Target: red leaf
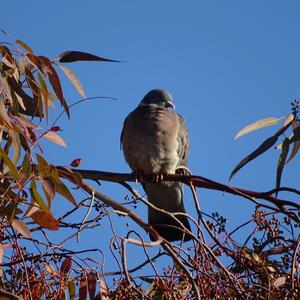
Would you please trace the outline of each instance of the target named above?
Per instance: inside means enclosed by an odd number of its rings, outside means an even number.
[[[45,70],[47,74],[51,85],[56,95],[60,101],[66,112],[68,116],[69,119],[70,117],[70,112],[67,104],[64,98],[62,89],[60,81],[58,75],[51,62],[47,57],[43,56],[39,56],[42,66],[44,66]]]
[[[59,228],[59,222],[53,217],[51,213],[41,209],[40,209],[30,214],[30,217],[38,224],[42,227],[51,230],[58,230]]]
[[[63,52],[58,58],[59,62],[64,63],[79,61],[98,61],[115,62],[119,62],[121,61],[113,60],[97,56],[89,53],[77,51],[65,51],[67,52]]]
[[[54,126],[49,130],[54,132],[61,131],[61,128],[58,126]]]
[[[87,299],[87,282],[85,274],[83,274],[80,281],[79,296],[79,300],[83,300]]]
[[[71,166],[75,168],[79,166],[81,164],[82,160],[81,158],[76,158],[78,159],[74,159],[71,163]]]
[[[70,257],[66,257],[64,261],[63,261],[60,269],[60,273],[63,275],[67,275],[69,272],[71,268],[72,264],[72,258]]]
[[[13,65],[15,65],[15,61],[12,55],[10,49],[5,46],[1,45],[0,48],[2,56],[6,58],[10,64],[11,63]]]
[[[41,69],[41,70],[46,76],[47,72],[41,68],[41,62],[39,58],[40,57],[38,57],[34,55],[29,53],[29,54],[26,55],[27,59],[35,66],[40,69]]]
[[[96,288],[97,278],[97,276],[95,272],[90,272],[88,275],[88,288],[89,296],[91,300],[94,300]]]

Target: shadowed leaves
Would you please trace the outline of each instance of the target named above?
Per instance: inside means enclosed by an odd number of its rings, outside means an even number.
[[[281,155],[280,155],[277,167],[276,178],[276,189],[280,187],[281,178],[282,174],[286,161],[289,149],[290,143],[290,142],[289,138],[285,138],[282,144],[281,153]]]
[[[274,146],[278,139],[280,135],[281,135],[292,125],[294,121],[294,117],[289,120],[289,122],[285,122],[283,127],[278,130],[274,135],[266,139],[258,148],[248,155],[238,163],[238,164],[234,169],[231,174],[229,180],[243,167],[251,161],[255,159],[257,157],[265,152],[273,146]]]

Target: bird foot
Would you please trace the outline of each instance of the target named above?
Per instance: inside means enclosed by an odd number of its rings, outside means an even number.
[[[142,182],[143,178],[143,172],[140,170],[135,170],[137,171],[133,171],[132,174],[133,177],[136,183],[141,182]]]
[[[175,174],[182,175],[192,175],[192,173],[187,167],[183,166],[178,166],[175,171]]]
[[[157,174],[153,175],[152,181],[155,183],[161,183],[162,182],[164,178],[164,174],[160,173],[162,174]]]

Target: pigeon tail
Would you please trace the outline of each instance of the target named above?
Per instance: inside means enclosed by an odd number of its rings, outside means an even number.
[[[144,183],[143,186],[147,194],[149,202],[159,208],[171,213],[181,212],[182,213],[186,213],[183,201],[183,195],[182,184],[178,182],[163,182],[159,183]],[[170,216],[164,213],[156,211],[156,210],[150,207],[148,209],[148,221],[161,236],[170,242],[180,240],[188,241],[192,238],[188,234],[184,234],[184,228]],[[187,230],[192,231],[187,217],[182,215],[175,216],[182,224]],[[156,239],[150,235],[151,241]]]

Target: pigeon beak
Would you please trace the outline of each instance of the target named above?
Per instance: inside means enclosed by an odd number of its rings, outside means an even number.
[[[165,107],[167,108],[171,108],[175,110],[175,105],[171,102],[168,101],[168,103],[167,101]]]

